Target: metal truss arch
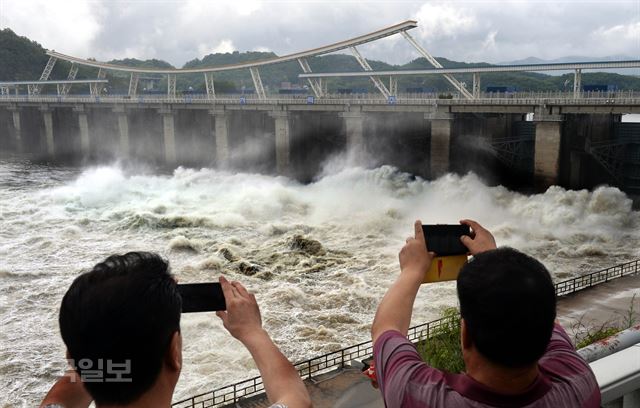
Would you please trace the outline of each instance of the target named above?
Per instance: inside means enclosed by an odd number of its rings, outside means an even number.
[[[90,94],[93,96],[98,96],[101,94],[102,86],[100,83],[94,83],[90,84]],[[98,81],[99,80],[104,80],[106,77],[106,73],[103,69],[99,69],[97,76]]]
[[[208,73],[204,73],[206,91],[209,99],[215,99],[215,91],[213,74],[212,73]]]
[[[139,76],[138,73],[131,73],[129,87],[128,95],[131,97],[135,96],[137,93],[137,89]]]
[[[171,74],[167,75],[167,93],[168,97],[173,98],[177,97],[176,96],[176,75],[174,74]]]
[[[81,65],[115,71],[121,71],[130,73],[159,74],[180,74],[214,72],[226,71],[240,69],[245,69],[286,62],[319,55],[327,54],[370,42],[383,38],[417,27],[417,22],[413,20],[408,20],[401,23],[394,25],[363,35],[335,43],[279,57],[237,64],[232,64],[201,68],[166,69],[133,67],[113,64],[80,58],[52,51],[47,51],[47,55],[53,58],[64,60]]]
[[[319,98],[323,96],[322,81],[321,79],[316,79],[308,78],[307,80],[311,89],[314,93],[315,96]],[[312,71],[308,62],[306,58],[299,58],[298,61],[304,73],[311,73]]]
[[[57,57],[50,56],[50,57],[43,71],[39,80],[42,81],[46,81],[48,80],[57,60]],[[36,84],[28,85],[28,95],[39,95],[41,90],[40,86]]]
[[[68,81],[72,81],[75,80],[78,71],[78,67],[76,63],[72,63],[67,79]],[[62,87],[58,86],[58,94],[61,95],[67,95],[69,92],[71,88],[72,83],[70,82],[62,84]]]
[[[371,67],[364,57],[358,51],[355,46],[349,48],[358,62],[365,71],[372,71]],[[374,76],[369,76],[369,77],[376,87],[382,94],[386,98],[390,97],[390,92],[378,77]]]
[[[402,34],[409,43],[424,57],[436,68],[443,68],[443,66],[420,45],[410,34],[403,30]],[[461,83],[450,74],[442,74],[462,95],[468,99],[474,99],[473,95],[466,89],[462,83]]]
[[[266,97],[265,92],[260,75],[259,71],[258,71],[257,67],[251,67],[250,70],[251,75],[254,83],[255,91],[259,99],[265,99]]]

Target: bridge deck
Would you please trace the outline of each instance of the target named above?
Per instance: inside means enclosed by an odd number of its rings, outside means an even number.
[[[640,311],[640,275],[633,275],[610,281],[559,299],[557,308],[558,318],[569,334],[571,334],[571,327],[579,320],[586,324],[597,327],[608,322],[619,321],[629,309],[634,294],[637,295],[634,302],[636,316]],[[347,368],[342,370],[326,374],[305,383],[316,408],[358,408],[362,407],[379,408],[384,407],[379,391],[373,388],[367,378],[362,375],[359,368]],[[236,403],[235,407],[250,408],[270,407],[265,395]]]
[[[542,106],[556,106],[560,108],[559,114],[570,113],[600,113],[615,114],[640,113],[640,93],[635,91],[621,91],[613,93],[586,93],[580,98],[574,98],[573,94],[558,92],[524,92],[509,94],[482,94],[479,98],[471,100],[458,98],[440,99],[437,94],[420,96],[410,94],[398,96],[392,103],[380,96],[366,94],[354,96],[330,95],[320,98],[308,99],[306,95],[299,97],[289,97],[277,96],[259,99],[254,96],[225,95],[210,99],[205,95],[187,95],[176,97],[157,95],[140,95],[133,97],[122,95],[95,96],[83,95],[0,95],[0,106],[10,106],[25,107],[46,105],[52,107],[73,107],[82,103],[88,106],[110,108],[118,105],[133,108],[154,108],[167,107],[181,109],[273,110],[312,111],[337,111],[350,110],[352,106],[361,106],[363,111],[382,112],[429,112],[435,110],[438,106],[451,112],[523,113],[533,112]]]

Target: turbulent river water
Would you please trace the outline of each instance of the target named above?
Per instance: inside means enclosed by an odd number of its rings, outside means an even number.
[[[17,160],[1,160],[0,167],[0,375],[1,383],[0,406],[34,406],[65,367],[64,348],[56,323],[60,299],[75,276],[109,255],[134,250],[157,251],[170,260],[174,274],[183,282],[212,281],[222,274],[245,283],[257,295],[266,328],[290,360],[300,360],[365,340],[379,300],[398,273],[397,254],[417,217],[426,223],[457,223],[460,218],[475,218],[494,232],[499,245],[513,246],[540,259],[558,280],[639,257],[640,251],[640,213],[632,211],[631,200],[616,188],[601,187],[591,191],[568,191],[554,186],[543,194],[525,195],[499,187],[488,187],[476,175],[448,175],[431,182],[409,176],[389,166],[370,169],[337,165],[306,186],[282,177],[179,168],[169,175],[140,170],[124,170],[116,165],[81,169],[45,166]],[[174,400],[204,392],[257,374],[249,354],[224,331],[218,318],[209,312],[182,316],[184,366]],[[456,304],[454,283],[423,285],[416,302],[413,325],[438,317],[440,308]],[[321,243],[301,251],[291,246],[297,235]]]

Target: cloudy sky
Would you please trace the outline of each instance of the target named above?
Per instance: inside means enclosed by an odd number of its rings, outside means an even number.
[[[266,50],[282,55],[346,39],[410,19],[418,20],[419,27],[410,32],[433,54],[456,60],[498,62],[510,61],[533,56],[545,59],[573,56],[598,57],[620,55],[640,59],[640,0],[558,1],[521,0],[517,1],[309,1],[215,0],[0,0],[0,28],[8,27],[17,33],[38,41],[46,48],[73,55],[104,60],[129,57],[163,59],[179,67],[191,59],[215,52]],[[395,36],[360,48],[365,57],[395,63],[404,63],[418,56],[401,36]]]

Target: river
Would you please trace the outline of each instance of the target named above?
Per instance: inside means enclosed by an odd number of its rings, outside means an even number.
[[[1,159],[0,164],[0,378],[3,385],[0,406],[35,406],[65,367],[64,350],[57,324],[58,307],[65,290],[77,275],[111,254],[137,250],[157,251],[168,259],[180,282],[216,281],[220,274],[244,282],[260,302],[265,327],[290,360],[297,361],[368,339],[368,332],[377,304],[398,273],[397,253],[412,230],[412,222],[419,217],[424,223],[456,223],[463,218],[474,218],[494,232],[498,245],[508,245],[526,252],[541,260],[558,280],[637,258],[640,254],[640,213],[632,211],[631,200],[615,187],[600,187],[592,191],[569,191],[553,186],[543,194],[527,195],[487,185],[475,175],[447,175],[431,182],[416,178],[387,166],[370,169],[350,166],[335,160],[314,183],[302,184],[283,177],[182,168],[166,174],[146,168],[125,168],[115,165],[86,168],[48,166],[17,159]],[[214,313],[202,313],[182,316],[184,366],[174,400],[180,399],[253,376],[257,373],[248,353],[225,331]],[[418,296],[412,323],[417,324],[436,318],[442,307],[456,304],[454,282],[423,286]],[[295,236],[316,240],[323,246],[312,253],[293,250],[291,244]]]

